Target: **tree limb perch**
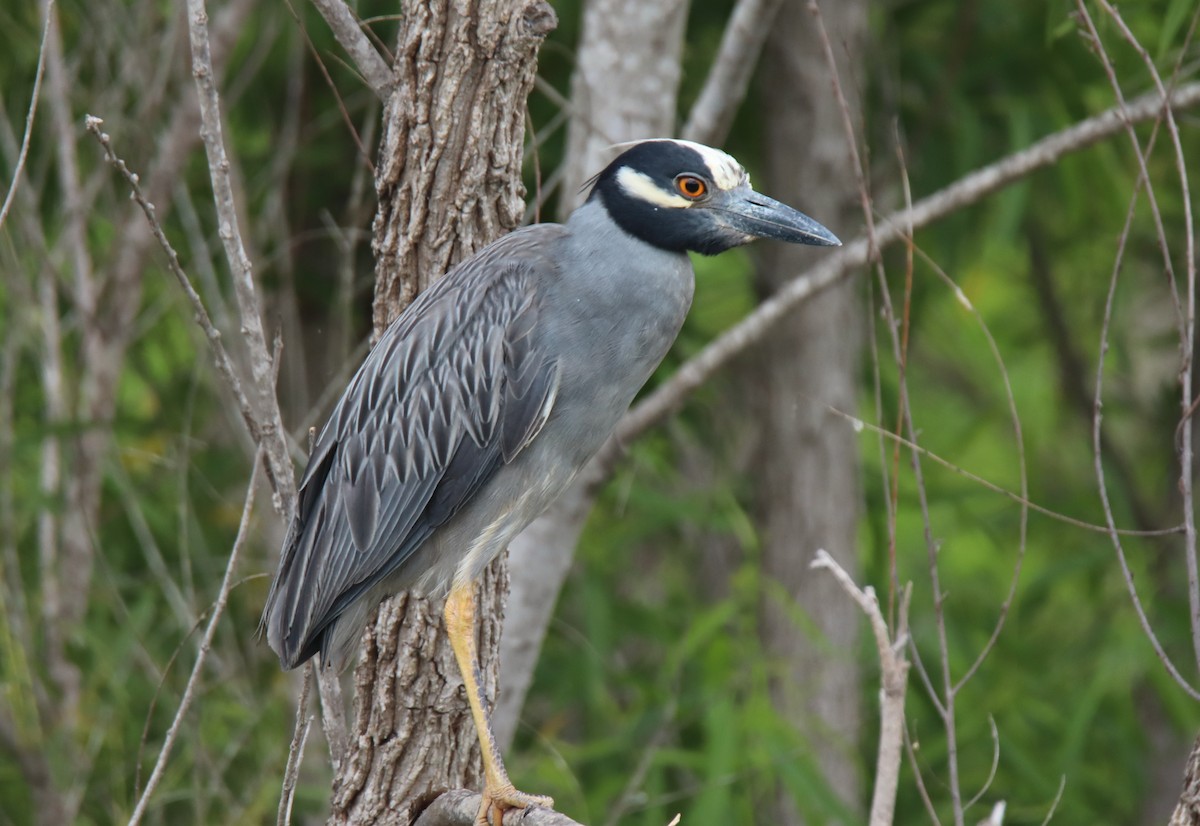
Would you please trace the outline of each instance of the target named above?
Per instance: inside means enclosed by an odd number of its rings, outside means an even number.
[[[474,826],[482,800],[480,793],[464,790],[451,790],[441,794],[428,806],[414,822],[414,826]],[[511,809],[506,811],[503,818],[503,826],[582,826],[569,817],[553,810],[539,807],[532,807],[527,809]]]

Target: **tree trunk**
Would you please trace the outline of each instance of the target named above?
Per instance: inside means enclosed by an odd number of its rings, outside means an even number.
[[[581,185],[610,159],[612,143],[673,134],[687,8],[687,0],[590,0],[585,8],[572,85],[573,116],[570,121],[559,203],[560,218],[565,219],[582,200]],[[549,621],[594,500],[596,485],[585,472],[550,510],[513,541],[509,551],[513,562],[509,608],[511,621],[501,643],[502,690],[492,722],[501,749],[511,745]]]
[[[746,395],[758,409],[752,419],[761,425],[755,470],[756,505],[762,530],[766,580],[781,586],[762,598],[762,640],[780,667],[772,688],[776,707],[806,738],[831,790],[854,810],[860,810],[862,783],[855,758],[860,726],[860,676],[856,661],[857,609],[846,596],[808,568],[817,549],[824,548],[853,576],[857,570],[856,525],[861,501],[856,439],[851,430],[828,413],[827,406],[852,414],[855,410],[862,320],[856,284],[843,280],[800,307],[791,322],[774,328],[747,371],[754,390]],[[844,237],[852,237],[861,219],[857,207],[856,184],[842,118],[814,18],[799,2],[784,5],[769,36],[764,61],[766,87],[765,170],[772,196],[797,206]],[[824,19],[853,118],[858,119],[857,83],[867,12],[862,0],[823,4]],[[812,262],[812,250],[777,243],[765,249],[760,272],[762,287],[769,292]],[[792,796],[780,788],[776,823],[795,823],[801,820]],[[805,628],[797,626],[796,607],[811,621]]]
[[[538,47],[557,20],[544,0],[499,0],[482,4],[461,0],[406,2],[396,51],[395,90],[386,105],[376,184],[379,199],[374,245],[377,261],[375,328],[376,337],[419,292],[453,265],[520,223],[523,210],[521,168],[526,98],[534,80]],[[355,718],[347,751],[334,779],[330,824],[409,824],[420,807],[442,790],[482,785],[482,763],[458,669],[442,627],[440,604],[404,594],[385,603],[364,637],[364,656],[355,673]],[[502,559],[485,574],[480,596],[478,641],[483,689],[489,698],[495,697],[498,643],[507,578]]]
[[[1200,737],[1197,737],[1185,766],[1182,788],[1177,805],[1169,820],[1169,826],[1200,826]]]

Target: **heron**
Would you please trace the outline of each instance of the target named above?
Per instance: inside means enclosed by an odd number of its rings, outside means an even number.
[[[676,339],[693,299],[694,275],[688,251],[711,256],[760,238],[827,247],[841,244],[833,233],[801,212],[755,191],[743,166],[723,151],[684,140],[654,139],[630,144],[589,182],[588,198],[563,224],[539,224],[512,231],[450,270],[417,298],[384,332],[348,385],[313,445],[262,619],[268,643],[288,670],[319,655],[323,666],[342,670],[356,650],[364,626],[382,599],[404,590],[445,597],[444,618],[483,752],[485,786],[477,823],[500,819],[506,809],[553,805],[551,799],[518,791],[509,780],[491,730],[478,678],[474,584],[489,563],[532,521],[545,511],[602,446]]]

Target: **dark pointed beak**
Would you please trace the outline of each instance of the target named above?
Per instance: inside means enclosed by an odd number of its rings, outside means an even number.
[[[709,206],[717,215],[719,222],[729,229],[747,236],[746,242],[757,238],[770,238],[793,243],[824,246],[840,246],[841,242],[832,232],[811,218],[784,204],[752,190],[748,185],[717,195]]]

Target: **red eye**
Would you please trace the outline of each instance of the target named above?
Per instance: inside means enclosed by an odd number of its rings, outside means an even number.
[[[698,199],[704,196],[707,191],[707,185],[703,179],[692,175],[679,175],[675,180],[675,183],[678,191],[684,196],[690,199]]]

